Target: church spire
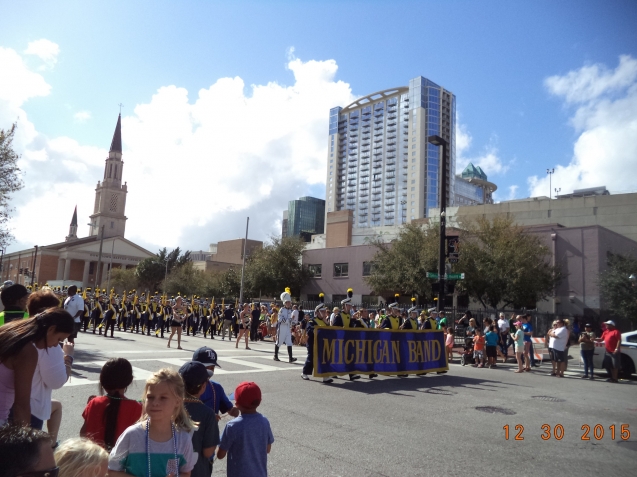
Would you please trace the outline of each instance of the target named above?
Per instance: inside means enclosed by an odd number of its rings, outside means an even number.
[[[118,119],[110,148],[110,152],[122,152],[121,126],[121,114],[120,112]]]
[[[69,230],[69,234],[66,238],[67,243],[68,241],[77,240],[77,230],[78,226],[77,219],[77,206],[75,206],[75,208],[70,226]]]
[[[71,224],[70,225],[71,227],[75,226],[76,227],[78,226],[77,219],[77,206],[75,206],[74,212],[72,218]]]

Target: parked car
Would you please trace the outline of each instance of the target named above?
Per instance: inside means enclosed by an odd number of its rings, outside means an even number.
[[[636,373],[637,355],[637,331],[623,333],[621,336],[621,366],[620,375],[624,378]],[[594,367],[597,369],[602,369],[603,360],[605,353],[605,348],[598,343],[595,349],[593,360]]]

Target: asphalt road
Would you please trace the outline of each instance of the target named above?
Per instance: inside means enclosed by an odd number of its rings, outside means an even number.
[[[275,439],[269,459],[269,474],[273,476],[497,476],[611,476],[634,475],[637,462],[637,380],[622,381],[618,384],[605,383],[603,372],[596,381],[583,380],[577,359],[570,360],[567,378],[549,377],[550,365],[545,364],[532,373],[515,374],[513,364],[499,365],[499,369],[479,369],[452,364],[448,374],[405,378],[382,377],[351,382],[342,378],[329,385],[320,384],[320,378],[306,383],[300,377],[306,349],[295,346],[294,352],[299,361],[293,364],[272,361],[273,344],[269,341],[250,344],[251,352],[226,341],[184,337],[183,351],[166,348],[166,339],[117,332],[115,339],[81,333],[78,337],[73,379],[53,395],[63,403],[65,411],[59,440],[78,435],[82,422],[81,414],[89,395],[96,394],[101,363],[112,357],[125,357],[132,362],[136,379],[126,396],[140,399],[145,376],[162,367],[178,367],[192,356],[193,350],[204,345],[211,346],[219,355],[221,368],[214,375],[229,395],[242,380],[256,381],[263,391],[263,402],[259,409],[270,421]],[[225,475],[225,461],[215,462],[213,475]],[[621,440],[621,424],[627,425],[631,435],[628,440]],[[544,423],[551,427],[550,439],[542,440]],[[589,440],[583,440],[583,425],[590,425]],[[517,426],[523,426],[522,440],[515,440]],[[509,425],[509,440],[505,436],[504,425]],[[220,423],[220,431],[228,420],[225,416]],[[615,425],[615,437],[611,435],[610,425]]]

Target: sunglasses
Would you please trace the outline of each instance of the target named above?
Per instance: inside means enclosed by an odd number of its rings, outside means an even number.
[[[59,473],[59,467],[56,466],[56,467],[46,470],[32,472],[20,474],[18,477],[58,477]]]

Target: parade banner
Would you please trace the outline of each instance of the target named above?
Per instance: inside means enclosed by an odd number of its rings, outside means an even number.
[[[325,377],[346,374],[380,374],[384,375],[415,374],[426,372],[447,371],[448,367],[445,345],[445,337],[442,330],[432,331],[427,329],[422,331],[328,327],[315,327],[314,332],[314,377]]]

